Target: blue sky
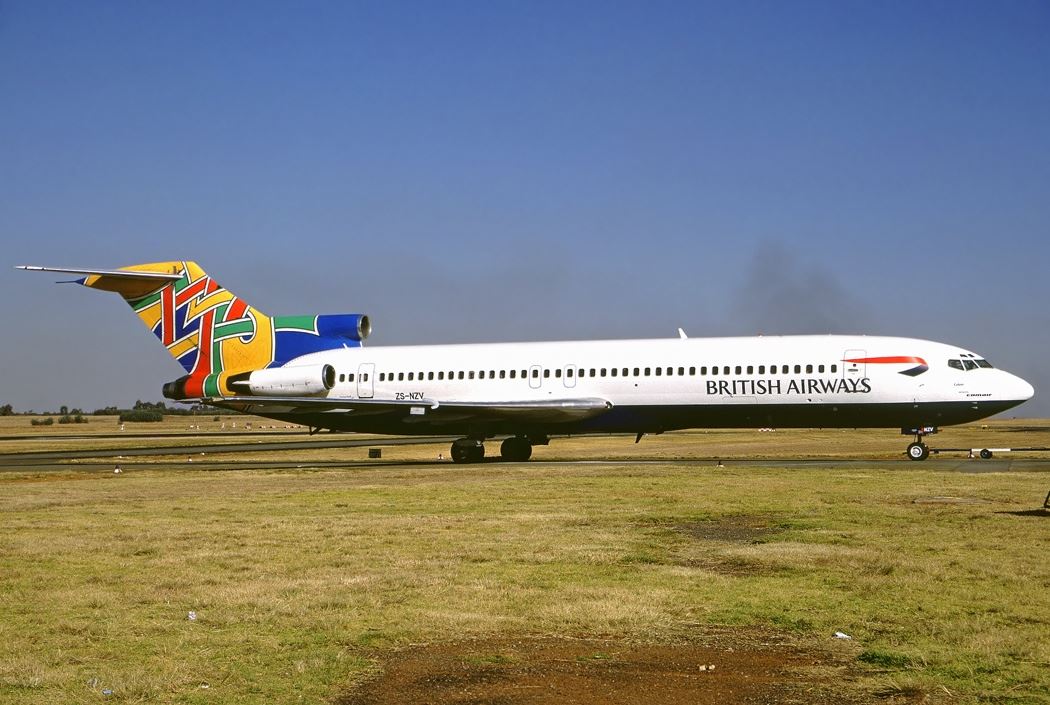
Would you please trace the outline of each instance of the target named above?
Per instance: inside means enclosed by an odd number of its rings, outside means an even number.
[[[375,320],[374,344],[664,336],[682,326],[693,335],[858,332],[926,337],[971,348],[1035,383],[1038,396],[1019,412],[1050,416],[1048,277],[1050,243],[1050,6],[1043,2],[264,3],[15,2],[0,2],[0,226],[6,263],[105,267],[170,259],[195,259],[227,287],[269,314],[366,312]],[[158,398],[161,383],[182,374],[118,299],[10,269],[0,274],[2,401],[19,409],[114,405]]]

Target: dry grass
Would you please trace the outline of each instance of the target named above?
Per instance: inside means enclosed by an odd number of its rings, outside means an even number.
[[[1046,473],[962,474],[904,462],[890,470],[858,464],[825,467],[646,465],[382,465],[341,470],[166,472],[131,464],[122,476],[69,469],[50,482],[30,481],[40,473],[0,473],[0,701],[24,703],[97,702],[104,687],[120,702],[323,702],[370,673],[381,654],[409,643],[481,636],[598,635],[637,642],[697,639],[712,625],[754,625],[789,632],[810,645],[854,658],[869,678],[843,686],[866,692],[952,693],[963,701],[1041,702],[1050,688],[1050,572],[1044,559],[1050,540],[1050,518],[1031,511],[1050,487]],[[676,458],[716,440],[707,433],[660,436],[657,451]],[[598,439],[588,448],[575,439],[537,452],[602,454],[610,439]],[[728,531],[707,536],[682,529],[706,523],[770,529],[758,535]],[[975,499],[972,503],[922,503],[925,497]],[[837,629],[854,636],[848,643],[830,638]],[[735,446],[736,437],[726,433],[720,443]]]

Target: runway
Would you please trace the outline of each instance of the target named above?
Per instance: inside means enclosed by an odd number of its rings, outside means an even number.
[[[168,446],[52,451],[30,451],[0,454],[0,472],[25,470],[44,471],[88,471],[111,472],[118,463],[123,470],[194,470],[198,471],[300,469],[347,469],[403,466],[408,467],[446,466],[460,468],[479,465],[456,465],[447,460],[336,459],[310,460],[292,458],[277,460],[208,459],[208,454],[283,453],[303,450],[369,448],[451,442],[452,437],[412,437],[407,438],[345,438],[337,440],[316,440]],[[774,466],[789,470],[820,468],[837,469],[849,467],[859,470],[928,471],[972,473],[1001,473],[1005,472],[1050,473],[1050,456],[1044,458],[997,456],[991,459],[968,458],[961,451],[934,456],[923,462],[910,461],[902,454],[900,458],[817,458],[809,459],[766,457],[749,459],[705,457],[664,459],[648,457],[604,459],[535,458],[525,463],[504,463],[494,454],[481,463],[497,470],[501,467],[554,466],[596,466],[625,469],[658,466],[692,467],[700,471],[723,468],[764,468]]]

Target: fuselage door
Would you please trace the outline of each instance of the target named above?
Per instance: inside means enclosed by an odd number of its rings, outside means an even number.
[[[846,350],[843,354],[842,370],[844,379],[862,379],[867,376],[866,369],[866,362],[862,361],[866,358],[866,350]]]
[[[576,373],[577,375],[576,365],[565,365],[563,372],[563,376],[564,386],[567,388],[574,388],[576,385]]]
[[[359,365],[357,383],[358,398],[373,398],[374,394],[374,375],[375,363],[363,363]]]
[[[542,382],[542,371],[541,366],[534,365],[529,368],[529,386],[534,389],[540,389]]]

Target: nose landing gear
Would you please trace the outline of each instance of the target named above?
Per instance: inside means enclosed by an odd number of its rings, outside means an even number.
[[[906,454],[911,461],[924,461],[930,456],[930,449],[923,441],[924,436],[930,434],[934,434],[938,432],[937,427],[929,426],[914,428],[901,428],[902,435],[915,435],[915,441],[907,446]]]
[[[917,461],[926,460],[929,456],[930,452],[928,446],[920,441],[917,441],[910,444],[907,448],[907,454],[910,460]]]

